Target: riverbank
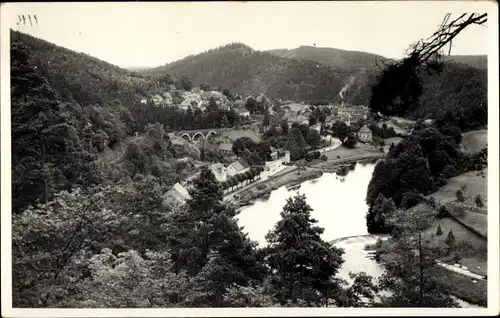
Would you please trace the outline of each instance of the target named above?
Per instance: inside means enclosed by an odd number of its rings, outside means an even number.
[[[377,279],[384,273],[383,267],[372,258],[374,245],[380,239],[384,241],[388,239],[387,235],[368,234],[341,238],[331,241],[331,244],[344,250],[343,257],[344,261],[339,272],[339,276],[349,282],[353,282],[349,276],[349,272],[364,272]],[[433,269],[435,275],[443,284],[449,288],[452,296],[459,302],[462,307],[467,308],[482,307],[486,306],[486,300],[487,280],[475,279],[471,277],[442,266]]]
[[[385,156],[385,154],[366,146],[350,149],[340,146],[332,150],[324,152],[328,159],[324,161],[320,159],[308,162],[302,161],[294,162],[294,166],[287,167],[285,170],[274,175],[265,180],[258,181],[253,184],[226,196],[225,200],[233,203],[236,207],[238,211],[260,199],[267,199],[271,192],[283,186],[292,187],[308,180],[319,178],[325,173],[335,173],[345,166],[355,162],[363,164],[374,163]],[[303,164],[304,168],[296,167]]]
[[[264,181],[258,183],[235,196],[231,199],[232,203],[236,205],[237,209],[240,210],[247,206],[252,204],[257,200],[267,199],[270,196],[271,192],[283,186],[293,187],[302,183],[308,180],[315,179],[321,177],[323,173],[323,171],[316,169],[310,169],[304,170],[296,168],[290,171],[276,175]]]

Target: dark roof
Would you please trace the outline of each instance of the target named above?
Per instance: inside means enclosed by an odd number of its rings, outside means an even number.
[[[248,168],[251,166],[242,158],[241,157],[238,161],[243,167],[244,168]]]

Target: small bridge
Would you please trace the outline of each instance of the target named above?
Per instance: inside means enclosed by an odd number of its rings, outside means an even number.
[[[181,137],[190,142],[197,142],[201,140],[206,140],[212,137],[220,134],[223,129],[219,128],[213,128],[209,129],[186,130],[173,132],[173,134],[174,134]]]

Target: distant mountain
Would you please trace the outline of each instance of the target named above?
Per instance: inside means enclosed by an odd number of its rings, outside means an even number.
[[[465,64],[479,69],[483,69],[486,70],[487,68],[487,55],[453,55],[449,56],[445,56],[444,59],[446,61],[451,61],[457,63]]]
[[[376,63],[387,62],[393,60],[382,56],[366,52],[342,50],[334,48],[307,46],[301,46],[295,49],[278,49],[266,51],[272,54],[280,57],[298,59],[296,60],[304,59],[314,61],[336,68],[350,69],[348,70],[363,68],[372,69],[377,68]],[[444,57],[445,62],[453,62],[467,65],[481,69],[487,69],[487,55],[451,55]]]
[[[347,102],[359,104],[367,103],[369,95],[368,83],[374,79],[372,72],[363,67],[354,68],[334,68],[324,64],[309,60],[299,60],[280,57],[268,52],[256,51],[242,43],[231,44],[196,55],[189,56],[181,60],[156,68],[145,71],[144,74],[160,77],[168,73],[177,79],[187,75],[195,85],[207,83],[213,86],[221,86],[228,89],[233,93],[240,93],[246,95],[254,95],[263,93],[272,98],[303,100],[325,99],[333,101],[339,99],[338,94],[346,84],[350,84],[345,96]]]
[[[298,60],[303,59],[318,62],[332,67],[336,69],[340,69],[353,70],[365,68],[369,70],[376,68],[377,61],[381,62],[389,60],[382,56],[370,53],[355,51],[351,51],[333,48],[309,46],[301,46],[294,49],[283,49],[269,50],[268,52],[279,57],[296,59]]]
[[[122,67],[125,69],[132,72],[143,72],[152,68],[154,67]]]

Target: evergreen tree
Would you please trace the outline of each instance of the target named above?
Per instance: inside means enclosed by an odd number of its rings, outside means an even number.
[[[197,290],[197,295],[189,304],[205,306],[223,306],[223,295],[226,289],[233,285],[246,286],[253,281],[261,281],[264,269],[258,260],[255,251],[255,243],[251,242],[242,232],[235,219],[236,213],[235,208],[223,204],[223,192],[222,187],[208,167],[203,166],[198,177],[194,179],[189,190],[190,197],[186,202],[186,209],[182,209],[175,215],[169,226],[169,240],[172,247],[172,258],[177,264],[177,270],[184,269],[200,283]]]
[[[480,195],[478,194],[475,199],[475,202],[477,206],[481,208],[482,207],[484,207],[484,204],[482,200]]]
[[[451,298],[449,289],[436,279],[434,271],[437,267],[435,260],[444,255],[445,251],[435,242],[423,237],[423,232],[432,225],[436,215],[431,209],[423,208],[409,210],[395,214],[390,223],[398,235],[393,235],[385,244],[385,252],[381,256],[381,261],[386,271],[381,278],[379,287],[383,290],[388,291],[390,295],[382,297],[382,305],[388,307],[457,307],[456,302]]]
[[[437,236],[439,236],[443,234],[442,230],[440,225],[438,225],[436,233]]]
[[[300,300],[310,305],[328,304],[328,300],[333,297],[333,291],[339,288],[338,283],[334,278],[343,261],[341,256],[343,251],[322,240],[320,236],[324,229],[313,225],[318,222],[310,216],[312,209],[307,203],[304,195],[298,195],[293,198],[289,198],[281,213],[282,219],[278,222],[273,230],[269,232],[266,238],[269,244],[267,251],[267,263],[271,270],[271,294],[284,306],[289,300],[296,305]]]
[[[218,110],[218,106],[213,96],[212,96],[209,101],[209,103],[206,110],[208,111],[206,112],[211,112],[216,111]]]
[[[446,238],[445,243],[451,247],[455,244],[455,237],[451,229],[448,233],[447,237]]]
[[[13,41],[11,47],[11,114],[12,136],[12,176],[13,208],[14,212],[18,212],[23,208],[39,200],[44,203],[48,202],[54,193],[63,190],[70,190],[74,185],[87,186],[98,181],[97,170],[92,162],[95,158],[92,148],[83,144],[79,132],[84,130],[76,125],[74,119],[70,114],[68,118],[61,117],[58,96],[49,83],[29,62],[31,52],[25,45]]]
[[[270,122],[269,113],[266,111],[264,114],[263,122],[263,126],[267,128],[269,126]]]

